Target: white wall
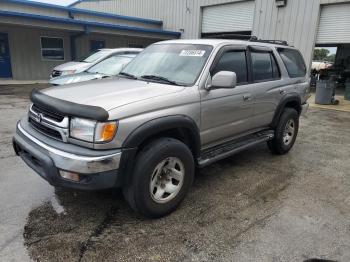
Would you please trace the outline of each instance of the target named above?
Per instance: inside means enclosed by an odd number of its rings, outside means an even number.
[[[8,34],[13,79],[20,80],[48,80],[51,72],[54,67],[65,62],[71,61],[70,42],[70,34],[68,31],[56,30],[51,30],[14,26],[0,26],[0,32]],[[129,43],[144,45],[145,47],[162,39],[157,38],[139,37],[127,35],[116,35],[91,33],[91,34],[79,37],[76,42],[76,56],[78,60],[86,56],[90,53],[90,40],[104,40],[107,48],[127,47]],[[64,61],[48,61],[41,58],[41,50],[40,37],[45,36],[63,37],[64,41],[65,57]]]
[[[68,32],[40,29],[36,29],[13,26],[0,26],[0,32],[8,34],[13,79],[20,80],[47,80],[53,67],[59,64],[69,61],[71,57],[70,50],[70,41]],[[40,37],[43,36],[48,36],[63,37],[64,41],[65,55],[65,61],[45,61],[41,56],[41,48]]]
[[[289,0],[285,7],[276,7],[275,0],[256,0],[255,16],[253,34],[262,39],[269,39],[286,40],[288,44],[297,47],[302,53],[307,65],[311,64],[312,55],[313,51],[320,10],[320,0]]]
[[[84,9],[95,10],[117,14],[133,16],[144,18],[149,18],[163,21],[163,29],[177,31],[184,29],[182,36],[182,38],[196,38],[200,37],[201,19],[201,7],[209,5],[242,1],[240,0],[102,0],[100,1],[85,1],[78,3],[75,7]]]
[[[294,46],[300,49],[308,65],[311,64],[312,55],[314,47],[319,18],[321,4],[329,4],[346,2],[350,2],[350,0],[288,0],[286,6],[277,8],[275,4],[275,0],[255,0],[256,4],[253,31],[253,35],[263,39],[274,39],[287,40],[289,44]],[[234,0],[136,0],[102,0],[96,1],[91,0],[78,3],[76,7],[107,12],[161,20],[164,22],[164,29],[177,31],[184,28],[182,38],[196,38],[200,37],[201,25],[201,8],[205,6],[224,3],[237,2]]]

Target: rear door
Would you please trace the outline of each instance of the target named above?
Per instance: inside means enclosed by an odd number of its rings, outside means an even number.
[[[270,125],[273,119],[276,109],[281,98],[285,92],[283,85],[284,83],[281,77],[281,72],[272,49],[260,46],[251,46],[249,49],[249,53],[251,72],[254,106],[254,113],[252,121],[252,128],[256,129],[266,127]]]
[[[247,54],[246,48],[226,47],[220,50],[215,59],[210,70],[211,77],[220,71],[231,71],[236,73],[237,77],[237,86],[233,88],[223,89],[212,89],[208,91],[204,89],[201,90],[201,138],[203,146],[206,147],[216,144],[245,132],[251,128],[251,120],[253,113],[252,89],[249,80]]]
[[[11,63],[9,46],[8,39],[8,35],[5,33],[0,33],[0,78],[12,78],[12,74]]]
[[[307,71],[305,63],[303,58],[301,54],[297,49],[287,48],[277,48],[278,52],[283,63],[286,69],[289,78],[290,86],[284,87],[284,91],[289,94],[294,93],[298,94],[302,99],[302,103],[306,102],[305,92],[309,87],[309,82],[306,77]]]

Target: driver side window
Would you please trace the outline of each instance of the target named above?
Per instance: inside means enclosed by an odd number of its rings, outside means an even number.
[[[217,72],[222,71],[228,71],[235,72],[237,76],[237,84],[241,84],[249,82],[248,81],[247,65],[246,56],[246,52],[244,51],[228,51],[224,53],[223,53],[219,60],[211,72],[212,72],[212,76],[216,74]]]

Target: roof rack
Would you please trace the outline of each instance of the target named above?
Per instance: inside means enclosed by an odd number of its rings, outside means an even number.
[[[251,39],[251,35],[245,34],[233,33],[227,32],[225,33],[206,33],[202,34],[202,37],[206,38],[221,39],[232,39],[243,40],[247,40]]]
[[[268,43],[272,44],[276,44],[288,46],[288,45],[287,41],[281,40],[265,40],[259,39],[255,36],[252,36],[249,40],[249,41],[254,42]]]

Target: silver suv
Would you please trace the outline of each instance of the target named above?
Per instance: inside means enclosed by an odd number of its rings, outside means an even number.
[[[118,187],[122,188],[126,199],[133,209],[148,217],[161,217],[173,211],[184,198],[192,183],[196,167],[202,167],[265,141],[274,154],[285,154],[291,149],[297,137],[300,115],[306,112],[309,86],[305,63],[299,51],[281,42],[277,44],[271,41],[212,40],[176,40],[161,42],[151,45],[133,60],[117,77],[78,84],[32,92],[30,109],[27,116],[19,121],[13,141],[15,151],[26,163],[53,186],[58,186],[92,190]]]

